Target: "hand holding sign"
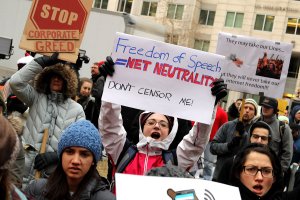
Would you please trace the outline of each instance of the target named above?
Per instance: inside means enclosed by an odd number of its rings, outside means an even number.
[[[215,80],[212,84],[213,84],[213,88],[212,86],[211,91],[212,95],[216,96],[215,105],[223,98],[227,95],[227,86],[224,82],[224,80],[220,78],[220,79]]]
[[[114,67],[114,63],[111,57],[109,55],[108,57],[107,55],[106,60],[99,69],[101,74],[106,77],[108,76],[106,75],[113,76],[113,74],[115,71]]]
[[[36,58],[33,60],[35,61],[44,68],[48,66],[51,66],[56,64],[62,61],[58,59],[59,53],[56,52],[52,54],[51,57],[47,56],[44,56]]]

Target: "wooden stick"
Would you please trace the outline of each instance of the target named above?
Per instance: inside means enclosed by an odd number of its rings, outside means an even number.
[[[242,121],[242,119],[244,111],[244,106],[246,97],[246,93],[243,93],[243,97],[242,102],[240,106],[241,110],[240,108],[239,117],[239,121]],[[235,131],[235,136],[240,136],[239,132],[237,131]]]
[[[42,137],[42,142],[40,150],[39,154],[40,153],[45,153],[46,149],[46,146],[48,138],[48,129],[47,127],[44,131],[43,138]],[[36,170],[35,175],[35,179],[37,179],[41,178],[41,172]]]

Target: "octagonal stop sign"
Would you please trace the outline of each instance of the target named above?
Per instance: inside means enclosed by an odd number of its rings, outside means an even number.
[[[80,33],[82,33],[87,17],[87,12],[85,8],[82,4],[80,0],[51,0],[51,3],[49,3],[49,0],[40,0],[36,1],[33,7],[33,11],[31,14],[30,18],[32,22],[37,29],[45,29],[68,30],[79,30]]]

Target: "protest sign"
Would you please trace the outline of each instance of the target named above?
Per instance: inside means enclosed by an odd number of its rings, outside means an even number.
[[[225,65],[222,72],[222,78],[224,78],[229,90],[256,94],[263,92],[265,96],[277,98],[281,98],[283,94],[292,50],[292,44],[288,43],[259,39],[246,36],[234,35],[227,33],[219,33],[216,53],[224,56],[227,58],[228,64],[225,68]]]
[[[211,118],[213,110],[215,98],[211,94],[211,84],[215,79],[220,77],[220,73],[223,65],[224,57],[219,55],[199,51],[174,45],[139,37],[121,33],[117,33],[113,48],[112,57],[115,62],[115,66],[116,70],[112,78],[108,77],[105,84],[102,100],[140,109],[151,111],[209,124],[211,123]]]
[[[198,179],[187,178],[167,177],[144,176],[123,174],[116,173],[116,194],[118,200],[141,200],[139,199],[148,200],[160,200],[183,199],[181,200],[190,199],[197,199],[201,200],[205,199],[210,200],[222,200],[226,199],[235,200],[239,200],[241,199],[238,187],[231,186],[211,181],[207,181]],[[171,198],[167,193],[171,190],[179,194],[176,198]],[[130,185],[130,187],[123,187],[127,185]]]
[[[55,52],[59,52],[59,59],[75,63],[78,57],[78,55],[80,46],[83,36],[90,10],[92,6],[93,0],[50,0],[52,1],[44,0],[33,0],[32,4],[24,30],[19,46],[22,49],[42,54],[49,55]]]

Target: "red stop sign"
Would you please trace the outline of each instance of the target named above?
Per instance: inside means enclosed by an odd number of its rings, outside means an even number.
[[[87,17],[87,12],[84,6],[82,5],[81,0],[36,0],[30,18],[34,25],[38,29],[45,29],[68,30],[79,30],[80,33],[82,33]]]

